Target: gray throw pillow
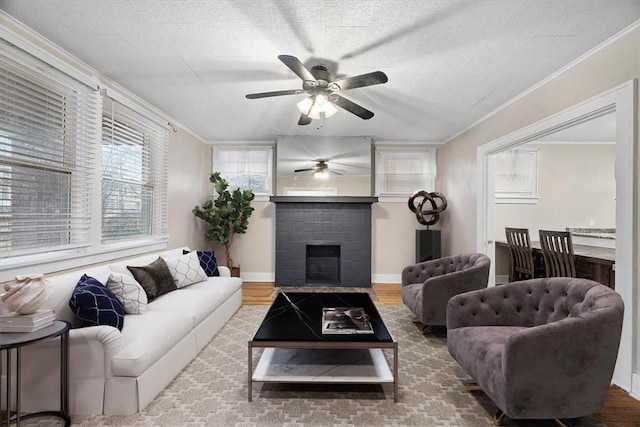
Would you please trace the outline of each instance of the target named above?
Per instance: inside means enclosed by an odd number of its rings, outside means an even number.
[[[147,266],[127,266],[127,268],[142,287],[147,295],[148,302],[152,301],[161,295],[177,289],[170,271],[164,259],[159,258]]]

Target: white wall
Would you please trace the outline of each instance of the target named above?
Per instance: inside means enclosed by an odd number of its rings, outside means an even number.
[[[495,217],[495,232],[494,236],[496,240],[505,240],[505,227],[528,228],[532,240],[537,240],[538,229],[563,230],[567,227],[578,228],[589,228],[591,219],[595,222],[594,226],[598,228],[615,228],[615,145],[541,144],[525,144],[527,148],[538,149],[538,192],[539,198],[537,204],[496,204],[494,213]]]
[[[476,249],[476,181],[477,147],[504,136],[631,80],[640,78],[640,26],[634,29],[524,94],[501,110],[486,118],[452,140],[439,150],[439,169],[443,178],[442,187],[449,201],[448,221],[442,223],[444,251],[446,255]],[[626,309],[635,311],[635,348],[640,340],[637,326],[640,321],[637,307],[640,293],[636,292],[636,301],[625,301]],[[634,389],[636,393],[640,392],[638,369],[640,365],[640,352],[635,352]],[[636,229],[635,241],[637,247],[638,235]],[[634,290],[638,288],[638,283],[633,283]]]

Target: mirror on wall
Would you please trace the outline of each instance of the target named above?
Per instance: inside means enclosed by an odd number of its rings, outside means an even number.
[[[370,137],[289,136],[278,136],[276,146],[276,195],[281,196],[372,196],[371,162],[372,150]]]

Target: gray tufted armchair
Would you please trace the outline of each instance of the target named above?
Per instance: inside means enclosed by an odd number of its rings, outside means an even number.
[[[447,336],[449,353],[468,372],[487,395],[499,408],[495,421],[497,426],[504,415],[514,419],[551,419],[576,418],[597,412],[602,406],[609,390],[620,342],[624,308],[621,297],[612,289],[591,280],[571,278],[545,278],[528,280],[466,293],[450,299],[447,309]]]
[[[461,293],[487,287],[490,264],[490,260],[486,255],[478,253],[451,256],[423,262],[405,267],[402,272],[402,296],[404,304],[413,312],[416,317],[414,321],[422,323],[425,327],[433,325],[445,326],[446,322],[446,309],[448,300],[453,296]]]

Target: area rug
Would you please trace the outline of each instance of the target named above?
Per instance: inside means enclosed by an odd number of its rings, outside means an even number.
[[[379,310],[390,331],[399,344],[399,403],[394,403],[392,385],[347,387],[329,386],[293,386],[269,384],[254,384],[253,402],[247,402],[247,344],[266,313],[268,306],[243,306],[194,360],[174,380],[161,394],[140,413],[130,416],[73,416],[73,426],[91,427],[110,426],[196,426],[200,427],[257,426],[420,426],[489,427],[493,425],[492,418],[497,408],[483,393],[467,393],[462,384],[470,379],[448,354],[445,337],[440,334],[424,337],[419,329],[409,321],[412,315],[404,306],[380,306]],[[23,420],[22,426],[48,426],[60,425],[54,418]],[[550,421],[520,421],[506,420],[505,426],[554,426]],[[572,422],[576,426],[604,426],[594,417],[586,417]],[[256,362],[259,354],[257,349],[253,357]]]
[[[325,287],[305,286],[303,287],[274,287],[270,297],[275,298],[279,292],[298,292],[311,293],[315,292],[320,293],[369,293],[373,301],[377,301],[378,299],[371,287]]]

